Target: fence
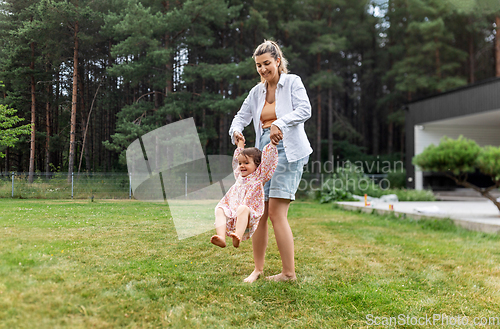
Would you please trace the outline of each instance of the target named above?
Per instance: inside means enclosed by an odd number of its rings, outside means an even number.
[[[29,177],[28,173],[18,172],[0,172],[0,198],[72,199],[133,199],[132,184],[132,177],[127,173],[76,173],[70,174],[68,180],[68,173],[61,172],[53,173],[34,172],[33,183],[28,182]],[[165,181],[165,188],[170,190],[176,195],[185,195],[206,186],[208,177],[204,175],[190,172],[186,173],[182,172],[182,175],[177,175],[179,180]],[[168,196],[173,193],[167,193]]]
[[[49,172],[50,173],[34,172],[33,183],[28,183],[29,173],[17,172],[0,172],[0,198],[28,198],[51,199],[87,199],[91,198],[106,199],[129,199],[133,197],[130,182],[130,178],[128,173],[74,173],[70,175],[68,180],[68,173],[59,172],[55,173]]]

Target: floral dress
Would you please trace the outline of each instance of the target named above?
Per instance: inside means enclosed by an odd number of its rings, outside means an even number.
[[[242,237],[242,241],[250,238],[257,228],[264,211],[264,195],[263,184],[271,179],[278,163],[278,154],[277,147],[270,142],[264,147],[261,158],[261,162],[254,172],[245,177],[242,177],[238,166],[238,157],[243,149],[238,147],[234,152],[233,163],[233,168],[236,182],[229,190],[217,205],[216,208],[222,208],[227,218],[226,223],[226,235],[228,235],[236,230],[236,212],[239,205],[247,205],[250,209],[250,215],[248,227]]]

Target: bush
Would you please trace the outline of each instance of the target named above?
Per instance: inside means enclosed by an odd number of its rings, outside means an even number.
[[[334,201],[349,201],[356,200],[351,196],[354,194],[367,193],[363,191],[372,189],[373,181],[368,178],[363,172],[363,168],[358,166],[352,165],[351,163],[347,162],[344,167],[337,167],[331,178],[330,178],[321,186],[320,201],[322,203]]]
[[[390,189],[385,191],[384,195],[391,194],[395,194],[398,196],[398,200],[401,201],[436,201],[436,200],[432,191],[428,190],[423,190],[403,189]]]
[[[400,171],[396,171],[388,173],[387,178],[387,180],[389,180],[391,189],[396,189],[396,188],[400,189],[406,187],[406,172],[407,171],[404,170]]]
[[[372,180],[364,174],[362,167],[353,165],[349,163],[346,166],[337,168],[331,178],[324,183],[319,191],[314,193],[313,197],[321,203],[325,203],[337,201],[355,201],[352,195],[358,195],[362,196],[366,194],[371,197],[379,198],[384,195],[393,194],[397,194],[399,201],[436,201],[432,192],[427,190],[412,190],[396,188],[385,189],[381,188]],[[404,173],[394,173],[391,178],[388,178],[392,185],[401,186],[405,180],[406,174]]]

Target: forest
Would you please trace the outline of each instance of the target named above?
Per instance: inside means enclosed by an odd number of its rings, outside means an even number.
[[[406,104],[415,100],[487,79],[500,76],[500,42],[496,32],[500,22],[500,5],[498,0],[279,0],[272,1],[243,0],[4,0],[0,5],[0,172],[37,172],[126,172],[125,151],[129,144],[147,132],[181,119],[194,117],[205,154],[232,154],[233,148],[228,133],[231,121],[251,88],[260,81],[252,56],[255,47],[266,39],[275,40],[282,48],[291,72],[300,76],[305,84],[312,106],[312,117],[306,123],[306,130],[313,149],[312,160],[325,162],[329,160],[404,159],[404,121]],[[248,127],[244,132],[250,146],[254,143],[253,130]]]

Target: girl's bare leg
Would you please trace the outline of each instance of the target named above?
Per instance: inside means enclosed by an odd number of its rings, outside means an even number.
[[[226,247],[225,236],[226,238],[226,217],[222,208],[217,208],[215,211],[215,215],[216,219],[215,221],[216,231],[216,235],[212,236],[210,242],[222,248]]]
[[[270,198],[269,205],[269,216],[272,223],[276,239],[282,262],[282,273],[266,278],[275,281],[280,281],[295,280],[296,278],[294,262],[294,246],[293,235],[287,219],[288,212],[290,201],[286,199]]]
[[[235,232],[230,234],[231,237],[232,235],[233,241],[233,246],[237,248],[238,248],[242,237],[245,232],[245,231],[248,226],[250,213],[250,209],[248,206],[244,205],[240,205],[237,209],[236,214],[237,216]]]
[[[252,236],[252,242],[254,261],[255,266],[253,271],[248,277],[244,279],[244,282],[252,283],[258,279],[263,274],[263,270],[265,259],[265,252],[267,247],[268,241],[268,212],[269,202],[266,201],[263,215],[260,220],[258,226],[256,230]]]

